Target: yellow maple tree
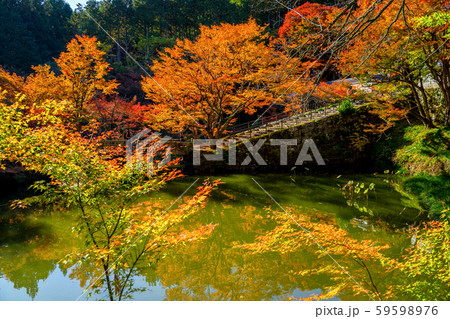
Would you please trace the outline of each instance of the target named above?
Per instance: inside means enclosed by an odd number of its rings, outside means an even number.
[[[67,44],[66,51],[61,53],[59,57],[55,61],[59,70],[59,74],[55,73],[49,65],[32,66],[33,72],[26,79],[15,74],[11,74],[0,68],[0,88],[7,91],[10,96],[13,97],[20,92],[26,96],[26,101],[30,104],[40,104],[46,100],[63,101],[71,102],[65,105],[70,108],[65,111],[72,116],[76,122],[80,122],[82,116],[86,105],[97,93],[112,94],[119,84],[114,80],[108,80],[107,76],[110,70],[110,64],[104,60],[105,52],[98,49],[98,42],[96,37],[82,36],[78,35]]]
[[[66,95],[75,106],[77,111],[77,116],[81,115],[86,102],[88,101],[99,91],[105,94],[112,94],[119,84],[115,81],[105,79],[110,69],[109,63],[104,60],[105,53],[97,48],[97,37],[81,36],[77,36],[68,43],[66,51],[61,53],[60,57],[55,60],[61,72],[60,78]]]

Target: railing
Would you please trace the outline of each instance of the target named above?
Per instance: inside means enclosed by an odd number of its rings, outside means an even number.
[[[297,125],[300,121],[308,117],[312,120],[315,114],[323,112],[325,116],[333,106],[329,106],[327,107],[309,108],[300,113],[293,114],[293,111],[289,111],[275,114],[268,116],[264,116],[256,120],[251,121],[233,126],[229,128],[228,132],[228,136],[236,135],[243,132],[248,131],[265,126],[267,134],[269,128],[277,122],[279,122],[281,130],[283,127],[284,122],[294,120]]]
[[[286,112],[278,113],[274,115],[266,116],[261,117],[256,120],[254,120],[236,125],[230,127],[228,130],[231,134],[232,135],[252,129],[277,121],[281,119],[290,117],[292,115],[292,111],[288,111]]]

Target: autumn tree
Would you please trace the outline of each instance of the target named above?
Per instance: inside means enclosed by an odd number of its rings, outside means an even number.
[[[311,3],[307,2],[289,11],[286,15],[282,26],[278,30],[278,36],[287,40],[292,47],[306,44],[306,42],[312,42],[318,39],[324,39],[324,34],[321,33],[333,20],[336,15],[340,10],[336,7],[332,7],[316,3]]]
[[[61,53],[60,57],[55,60],[61,72],[61,79],[67,95],[69,99],[74,105],[76,109],[76,117],[80,116],[86,103],[94,96],[98,90],[105,94],[111,94],[118,85],[115,81],[108,81],[106,77],[110,69],[109,65],[104,59],[105,53],[97,48],[97,40],[95,37],[81,36],[76,36],[76,38],[69,42],[67,46],[67,51]]]
[[[327,80],[333,80],[337,78],[338,74],[336,66],[336,61],[334,57],[337,49],[334,45],[336,41],[340,36],[339,29],[332,25],[342,25],[342,18],[337,18],[342,11],[342,9],[335,6],[330,6],[317,3],[311,3],[307,2],[291,10],[286,14],[283,25],[278,30],[278,35],[285,48],[290,54],[298,57],[303,61],[307,60],[312,62],[310,66],[311,70],[310,74],[311,80],[317,82]]]
[[[67,100],[73,109],[69,111],[79,125],[82,116],[85,110],[86,103],[92,99],[97,93],[110,94],[114,92],[118,85],[114,80],[107,80],[107,76],[110,69],[109,65],[104,59],[105,53],[97,48],[97,40],[95,37],[81,36],[77,36],[68,43],[66,51],[61,53],[59,57],[55,59],[60,74],[55,74],[48,65],[33,67],[34,73],[27,78],[23,91],[29,100],[34,103],[40,103],[45,100]]]
[[[5,96],[3,97],[7,97],[11,102],[14,101],[16,95],[22,92],[23,90],[24,82],[24,78],[14,73],[10,73],[5,70],[0,66],[0,90],[5,92]]]
[[[278,30],[278,37],[275,43],[279,49],[285,51],[287,55],[296,60],[291,69],[286,69],[289,90],[284,94],[294,94],[298,100],[297,104],[302,105],[301,109],[307,109],[312,101],[317,102],[326,106],[354,95],[348,83],[333,83],[325,82],[337,79],[340,75],[337,69],[336,54],[340,48],[336,45],[342,37],[342,31],[339,27],[343,24],[342,13],[343,9],[335,6],[330,6],[318,3],[311,3],[307,2],[292,9],[285,15],[284,22]]]
[[[25,80],[25,84],[22,91],[25,95],[27,100],[30,104],[34,103],[39,104],[47,100],[56,100],[60,101],[66,99],[68,91],[66,87],[63,84],[62,78],[57,76],[56,74],[49,65],[32,66],[33,72]]]
[[[394,101],[398,101],[396,107],[410,109],[427,126],[446,125],[450,124],[450,65],[448,59],[450,47],[448,41],[448,23],[450,19],[448,1],[432,0],[421,2],[406,0],[396,0],[376,4],[373,11],[377,14],[377,24],[370,25],[361,32],[342,54],[340,58],[340,68],[345,73],[358,75],[362,80],[369,81],[378,76],[383,75],[383,85],[378,85],[377,90],[391,97]],[[372,7],[372,2],[360,0],[354,15],[360,16]],[[381,108],[386,104],[379,100]]]
[[[357,77],[360,84],[374,87],[376,94],[369,94],[364,98],[372,102],[373,110],[385,123],[379,127],[370,127],[372,131],[382,133],[397,121],[404,118],[409,111],[427,126],[448,125],[450,116],[449,74],[448,51],[448,1],[440,0],[432,0],[421,2],[406,0],[392,0],[375,3],[369,0],[347,1],[338,8],[307,3],[289,12],[279,32],[280,37],[286,40],[286,46],[291,53],[304,58],[311,58],[316,61],[309,78],[316,83],[312,90],[317,90],[319,80],[329,77],[329,70],[344,77]]]
[[[22,112],[23,102],[20,97],[11,105],[4,103],[3,92],[0,96],[0,163],[6,160],[16,161],[27,169],[43,174],[47,179],[36,182],[32,187],[38,195],[12,203],[14,207],[25,207],[29,205],[64,207],[73,207],[77,209],[77,221],[73,229],[86,241],[86,246],[80,252],[66,258],[66,262],[70,265],[74,263],[79,266],[74,268],[75,276],[80,265],[95,268],[86,285],[88,290],[99,291],[105,289],[110,300],[126,298],[132,274],[140,260],[145,257],[151,263],[156,262],[160,253],[171,247],[186,241],[198,240],[211,233],[215,225],[206,225],[181,233],[176,226],[188,217],[200,210],[212,189],[218,185],[218,181],[208,182],[198,188],[198,192],[184,202],[177,208],[172,209],[159,207],[153,203],[137,206],[137,201],[141,196],[158,191],[168,181],[180,176],[179,172],[162,167],[156,176],[148,176],[145,171],[125,164],[120,158],[113,157],[110,152],[101,148],[98,139],[87,139],[64,123],[60,116],[68,102],[46,102],[40,105],[33,105],[27,113]]]
[[[107,95],[114,93],[119,84],[114,80],[106,79],[111,68],[104,58],[105,53],[98,48],[97,39],[94,37],[82,36],[77,36],[67,44],[67,50],[61,53],[59,58],[54,59],[59,69],[55,71],[48,65],[32,66],[34,72],[25,78],[15,74],[11,74],[0,68],[0,88],[7,91],[9,96],[14,96],[19,93],[23,93],[28,104],[42,104],[45,100],[62,101],[69,101],[66,104],[66,116],[70,117],[80,128],[81,122],[86,111],[86,106],[89,101],[100,93]]]
[[[155,103],[152,107],[154,114],[151,124],[155,129],[166,129],[175,133],[184,130],[188,130],[196,136],[206,136],[210,138],[217,138],[223,136],[231,124],[235,123],[238,115],[242,113],[253,114],[261,107],[269,105],[273,98],[268,89],[269,84],[277,81],[277,74],[273,71],[277,56],[264,42],[268,40],[268,36],[264,32],[264,27],[258,26],[254,20],[250,20],[246,23],[237,25],[225,24],[210,27],[202,26],[200,30],[201,34],[196,41],[184,40],[179,40],[175,46],[160,54],[160,59],[154,62],[152,69],[154,73],[153,79],[149,77],[144,78],[142,85],[148,99]]]

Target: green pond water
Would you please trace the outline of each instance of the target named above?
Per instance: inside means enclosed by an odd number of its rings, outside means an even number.
[[[253,242],[255,237],[273,229],[275,225],[265,207],[277,207],[269,196],[251,179],[253,178],[283,206],[293,209],[300,214],[321,216],[335,221],[338,226],[349,232],[352,237],[359,239],[373,239],[391,246],[387,253],[396,258],[412,243],[403,230],[422,217],[417,210],[405,206],[407,199],[393,189],[387,181],[390,177],[381,175],[335,176],[296,176],[295,181],[288,175],[234,175],[220,178],[226,183],[215,190],[204,210],[185,222],[191,225],[218,224],[211,236],[204,240],[181,246],[169,252],[155,265],[141,266],[135,274],[130,298],[134,300],[277,300],[289,297],[307,297],[318,293],[330,282],[327,276],[300,277],[294,272],[313,267],[328,266],[333,261],[325,258],[318,259],[313,248],[286,254],[273,253],[251,254],[234,247],[240,244]],[[71,274],[71,270],[62,266],[61,259],[82,246],[82,242],[72,231],[75,211],[56,211],[48,212],[8,210],[7,199],[2,199],[0,205],[0,300],[86,300],[86,295],[82,295],[85,283],[83,278]],[[375,190],[359,202],[358,209],[348,204],[340,188],[349,180],[375,184]],[[142,200],[160,201],[164,205],[181,195],[196,178],[187,177],[169,185],[159,194]],[[89,300],[108,299],[103,292],[91,294]],[[336,300],[347,300],[356,298],[350,293],[337,296]],[[389,279],[380,276],[374,271],[375,281],[380,284]],[[366,299],[358,295],[357,299]]]

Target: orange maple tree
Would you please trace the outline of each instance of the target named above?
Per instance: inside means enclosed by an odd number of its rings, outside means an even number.
[[[14,73],[10,73],[5,70],[0,66],[0,89],[1,91],[5,91],[5,97],[6,97],[12,102],[17,94],[22,93],[24,84],[24,78]]]
[[[347,98],[354,95],[348,83],[330,83],[325,81],[335,80],[339,76],[337,68],[336,53],[339,41],[343,20],[341,16],[343,9],[337,7],[307,2],[302,5],[293,9],[286,14],[283,25],[279,29],[276,45],[282,48],[293,61],[293,67],[286,82],[287,94],[293,93],[298,101],[292,106],[303,111],[312,99],[325,105]]]
[[[288,12],[285,17],[284,24],[278,29],[278,34],[285,47],[290,53],[290,55],[299,57],[303,61],[311,61],[310,68],[316,73],[320,75],[319,80],[327,76],[327,73],[336,72],[335,67],[336,61],[332,58],[333,52],[333,46],[339,32],[337,31],[335,19],[340,20],[338,16],[343,10],[337,7],[332,7],[316,3],[310,3],[308,2]]]
[[[237,25],[225,24],[210,27],[202,26],[197,41],[179,40],[174,47],[166,50],[153,65],[154,78],[145,77],[141,85],[150,100],[154,102],[151,125],[156,129],[162,128],[176,133],[183,130],[188,130],[195,136],[206,136],[210,138],[217,138],[223,136],[229,126],[235,122],[238,115],[242,113],[253,114],[260,108],[270,104],[274,96],[267,87],[278,80],[274,67],[279,57],[264,42],[268,40],[268,35],[264,34],[265,28],[260,26],[252,19],[246,23]]]
[[[38,66],[33,66],[32,68],[34,72],[27,77],[23,88],[23,92],[30,103],[34,103],[39,104],[47,100],[62,100],[66,98],[68,93],[65,87],[63,86],[62,79],[56,75],[49,65],[40,65]]]
[[[74,103],[76,110],[76,116],[80,116],[86,103],[99,91],[105,94],[112,94],[119,84],[113,80],[108,81],[106,78],[110,69],[109,64],[104,59],[105,52],[98,49],[96,37],[80,36],[77,35],[76,38],[70,41],[67,46],[67,51],[61,53],[60,57],[55,60],[61,72],[60,80],[65,89],[66,94],[70,101]]]
[[[339,8],[324,5],[317,3],[311,3],[307,2],[302,5],[289,11],[286,15],[283,25],[279,28],[278,33],[279,37],[288,38],[290,41],[298,43],[298,42],[307,39],[305,38],[311,39],[311,36],[316,37],[323,37],[322,30],[327,27],[334,18],[334,12]]]

